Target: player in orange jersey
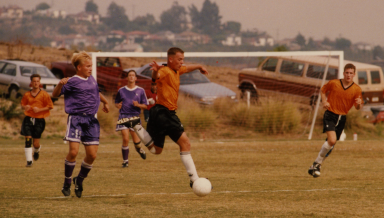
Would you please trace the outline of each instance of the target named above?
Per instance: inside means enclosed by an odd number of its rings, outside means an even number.
[[[346,115],[353,105],[358,110],[362,108],[363,104],[361,88],[353,82],[353,78],[356,74],[356,67],[350,63],[345,65],[343,74],[345,78],[341,79],[335,79],[330,81],[321,88],[321,96],[323,107],[325,110],[323,121],[323,132],[327,133],[327,138],[320,151],[313,165],[309,168],[308,173],[315,178],[320,176],[320,171],[321,165],[325,159],[331,152],[344,129],[346,119]]]
[[[149,118],[146,132],[141,125],[136,125],[135,121],[129,121],[122,125],[132,126],[141,140],[147,147],[151,153],[160,154],[163,149],[165,137],[167,135],[180,146],[180,156],[188,174],[190,179],[190,186],[192,187],[194,181],[199,178],[196,170],[195,165],[190,153],[191,145],[189,139],[184,131],[184,128],[176,114],[178,95],[179,95],[180,75],[196,70],[200,70],[201,73],[207,75],[208,71],[201,65],[197,64],[183,65],[184,61],[184,51],[179,48],[173,47],[167,51],[167,66],[159,66],[155,61],[151,64],[153,72],[152,77],[153,83],[157,83],[157,98],[156,105],[151,108],[149,112]]]
[[[23,121],[21,129],[21,135],[25,136],[25,154],[27,162],[27,167],[32,167],[32,149],[31,145],[33,144],[34,150],[33,158],[36,162],[39,157],[40,147],[41,149],[40,140],[41,136],[45,128],[45,118],[50,115],[50,110],[53,109],[53,103],[49,95],[46,91],[40,89],[40,84],[41,76],[38,74],[34,74],[30,76],[31,82],[32,90],[25,93],[21,101],[21,105],[23,109],[26,116]]]

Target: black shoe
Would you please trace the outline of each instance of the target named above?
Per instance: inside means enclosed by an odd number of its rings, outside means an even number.
[[[70,186],[71,188],[71,184],[65,183],[64,184],[62,190],[62,194],[63,192],[64,196],[70,196],[71,191]]]
[[[39,158],[39,152],[34,152],[33,157],[36,162]]]
[[[30,161],[27,161],[26,167],[32,167],[32,163],[34,162]]]
[[[124,168],[128,167],[128,162],[123,162],[122,164],[122,168]]]
[[[314,162],[312,166],[310,166],[309,170],[308,168],[308,173],[315,178],[319,177],[320,175],[321,164],[319,164],[315,162]]]
[[[146,159],[146,155],[145,151],[141,148],[135,148],[137,152],[138,152],[141,157],[141,158],[145,160]]]
[[[75,186],[75,193],[78,198],[80,198],[82,194],[83,188],[83,186],[82,185],[78,185],[77,182],[77,177],[74,177],[73,180],[73,182]]]

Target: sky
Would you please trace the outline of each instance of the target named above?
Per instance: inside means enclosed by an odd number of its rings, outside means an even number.
[[[384,47],[384,30],[382,30],[384,22],[384,0],[210,0],[219,6],[219,12],[222,17],[222,22],[231,21],[236,21],[242,23],[242,30],[249,30],[256,29],[260,31],[265,31],[275,39],[280,40],[287,38],[293,38],[300,33],[307,39],[311,37],[316,40],[321,40],[327,37],[333,40],[340,37],[344,37],[355,43],[361,42],[368,43],[374,46],[379,45]],[[134,17],[149,14],[154,15],[157,20],[160,21],[160,14],[164,11],[170,8],[175,0],[93,0],[98,6],[101,15],[105,16],[109,5],[114,1],[117,4],[124,7],[130,20]],[[85,3],[89,0],[0,0],[0,7],[15,4],[26,10],[34,9],[40,2],[45,2],[51,5],[53,4],[52,8],[67,11],[67,14],[77,13],[85,10]],[[193,4],[201,11],[204,0],[177,0],[178,4],[187,8]]]

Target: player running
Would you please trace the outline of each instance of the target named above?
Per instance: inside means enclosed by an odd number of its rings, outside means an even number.
[[[99,143],[100,130],[100,126],[95,114],[97,113],[100,103],[100,101],[104,103],[103,107],[103,111],[109,113],[109,106],[105,97],[100,92],[96,81],[91,74],[92,70],[92,63],[91,58],[85,51],[73,55],[72,59],[72,63],[76,70],[76,75],[70,78],[63,78],[54,89],[52,96],[57,97],[64,93],[65,111],[68,115],[67,124],[67,131],[64,140],[69,141],[69,151],[66,157],[65,164],[65,178],[62,193],[66,196],[70,196],[71,177],[76,164],[76,159],[79,149],[80,142],[84,143],[86,155],[82,163],[78,176],[73,178],[73,182],[75,185],[75,193],[78,198],[81,197],[83,189],[83,181],[91,170],[96,157]]]
[[[191,145],[189,139],[184,131],[184,128],[176,114],[178,95],[179,95],[180,75],[199,69],[202,74],[208,75],[208,71],[201,65],[196,64],[190,65],[183,65],[184,61],[184,51],[176,47],[171,47],[167,53],[167,66],[159,66],[155,61],[151,64],[153,72],[152,75],[152,80],[157,83],[157,100],[156,105],[151,108],[149,112],[149,120],[147,126],[147,132],[139,125],[137,119],[125,120],[123,119],[117,122],[133,128],[152,154],[160,154],[162,151],[164,146],[165,136],[167,135],[180,146],[180,154],[181,160],[185,167],[190,179],[190,186],[192,187],[194,181],[199,178],[196,169],[195,165],[190,153]]]
[[[39,153],[41,148],[40,141],[41,136],[45,128],[45,118],[50,115],[50,110],[53,109],[53,103],[49,95],[46,91],[40,89],[40,84],[41,76],[38,74],[34,74],[30,76],[32,89],[25,93],[21,101],[21,106],[26,116],[23,121],[21,129],[21,135],[25,136],[25,154],[27,162],[26,167],[31,167],[33,162],[32,159],[32,143],[34,148],[33,151],[33,158],[36,162],[39,158]]]
[[[346,64],[344,68],[344,79],[335,79],[330,81],[321,88],[321,97],[323,104],[323,108],[326,109],[323,120],[323,132],[326,132],[327,138],[320,151],[317,158],[311,167],[309,168],[308,173],[315,178],[320,176],[320,172],[321,166],[326,157],[332,152],[337,140],[339,140],[344,128],[346,120],[346,115],[353,105],[357,110],[361,109],[363,105],[361,88],[353,82],[353,78],[356,74],[356,67],[352,64]]]
[[[127,77],[128,83],[127,85],[119,89],[115,99],[115,105],[119,110],[119,115],[118,119],[135,117],[140,115],[142,109],[147,109],[148,101],[143,88],[136,86],[135,81],[136,83],[137,78],[135,70],[130,70]],[[133,129],[122,125],[116,124],[116,131],[121,131],[123,140],[122,149],[123,162],[122,166],[123,168],[128,167],[128,161],[129,149],[128,145],[129,141],[129,134],[131,135],[136,151],[139,153],[142,159],[146,159],[146,155],[145,151],[141,147],[141,143],[140,139],[136,134]]]

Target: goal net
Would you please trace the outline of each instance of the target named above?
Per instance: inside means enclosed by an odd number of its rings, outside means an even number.
[[[261,140],[323,138],[322,131],[322,108],[318,112],[319,98],[319,90],[326,81],[333,79],[342,78],[344,56],[342,51],[302,51],[298,52],[185,52],[184,64],[202,64],[207,68],[209,75],[205,76],[196,71],[181,76],[177,114],[190,138],[203,140],[210,139],[257,139]],[[114,106],[114,98],[119,88],[127,84],[127,73],[131,68],[137,72],[137,85],[145,89],[147,96],[152,96],[151,85],[151,71],[148,64],[152,62],[165,63],[167,54],[163,52],[145,52],[141,53],[129,52],[123,53],[99,52],[92,54],[93,67],[92,74],[97,79],[100,89],[109,96],[112,110],[108,120],[112,124],[104,126],[113,129],[118,116],[118,111]],[[142,113],[142,124],[146,126],[144,113]]]

